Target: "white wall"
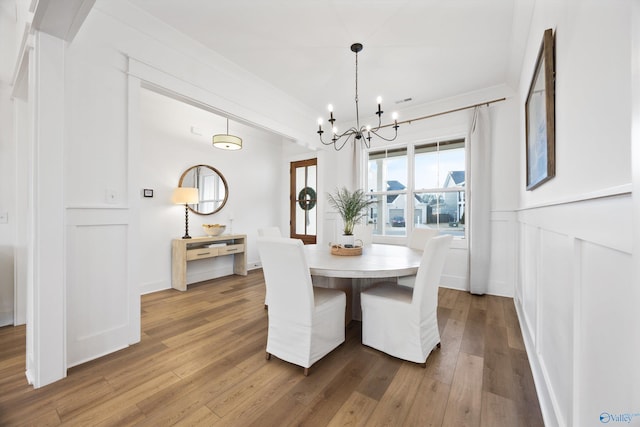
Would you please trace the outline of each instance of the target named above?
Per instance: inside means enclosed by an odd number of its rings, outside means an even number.
[[[15,168],[16,160],[15,145],[13,139],[13,115],[12,104],[10,100],[13,60],[2,60],[0,64],[0,124],[0,172],[0,218],[4,218],[0,223],[0,326],[14,324],[14,280],[15,210]],[[15,32],[14,30],[16,15],[12,2],[4,0],[0,2],[0,58],[14,58],[16,49]]]
[[[184,235],[184,207],[171,204],[171,195],[183,171],[196,164],[207,164],[217,169],[226,179],[229,189],[228,200],[220,212],[210,215],[189,214],[189,235],[194,236],[206,235],[200,226],[205,223],[221,223],[227,225],[226,233],[247,234],[247,260],[250,269],[260,260],[254,243],[258,228],[273,225],[280,225],[282,216],[289,214],[282,202],[281,195],[288,192],[288,175],[282,183],[280,162],[282,157],[282,137],[265,131],[234,122],[230,123],[230,133],[243,138],[243,148],[239,151],[226,151],[212,147],[210,136],[199,136],[191,133],[191,126],[217,133],[226,133],[226,124],[223,118],[205,110],[148,90],[142,90],[140,109],[141,165],[140,174],[142,188],[154,189],[154,198],[141,198],[140,215],[140,285],[142,294],[171,287],[171,240]],[[231,256],[190,262],[187,273],[187,284],[232,274],[233,268]]]
[[[640,407],[628,375],[637,371],[637,355],[634,349],[639,336],[632,325],[637,322],[637,302],[633,297],[632,264],[632,229],[637,226],[637,218],[632,218],[631,187],[630,99],[631,1],[564,1],[549,0],[536,2],[519,89],[520,100],[526,98],[543,31],[553,27],[556,38],[556,177],[533,191],[525,191],[524,115],[520,114],[519,148],[519,208],[517,216],[517,278],[515,299],[546,425],[575,426],[600,425],[600,414],[640,413]],[[640,425],[639,416],[630,425]]]

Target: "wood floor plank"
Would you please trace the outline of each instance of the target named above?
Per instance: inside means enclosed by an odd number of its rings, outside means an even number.
[[[440,287],[438,294],[438,306],[444,308],[453,309],[455,305],[456,300],[459,294],[460,293],[452,289],[444,288]]]
[[[433,350],[427,358],[425,374],[446,384],[451,384],[454,374],[456,364],[461,345],[465,327],[465,322],[454,319],[449,319],[445,328],[441,336],[441,348]]]
[[[460,351],[482,357],[484,353],[486,322],[486,311],[477,308],[471,307],[465,324],[465,328],[461,342]]]
[[[176,427],[188,427],[207,426],[214,427],[220,425],[222,421],[218,416],[213,413],[210,409],[205,406],[197,409],[191,413],[179,420],[173,425]]]
[[[79,425],[92,425],[107,419],[117,412],[136,404],[147,396],[156,392],[166,387],[179,380],[177,376],[170,372],[155,377],[149,378],[149,380],[134,387],[123,393],[113,392],[109,399],[105,399],[99,403],[85,408],[74,413],[68,418],[62,420],[65,422],[69,421]]]
[[[509,426],[516,427],[522,425],[521,421],[519,418],[516,404],[510,399],[485,391],[482,397],[482,410],[481,414],[480,427]]]
[[[441,426],[446,408],[450,392],[450,386],[430,377],[425,377],[420,385],[413,403],[410,409],[404,424],[408,426],[434,427]]]
[[[541,427],[543,423],[529,364],[523,345],[513,301],[504,297],[476,296],[457,290],[440,288],[438,316],[442,347],[429,354],[426,368],[394,358],[361,344],[361,322],[351,322],[346,328],[346,341],[314,365],[306,378],[300,368],[278,359],[264,360],[269,313],[264,308],[264,277],[258,269],[246,276],[232,276],[191,285],[185,293],[172,289],[141,296],[141,342],[114,353],[69,369],[65,379],[39,389],[33,389],[25,380],[25,327],[0,327],[0,425],[9,427],[26,425],[101,426],[160,426],[165,425],[204,426],[367,425],[447,426],[486,425],[510,427],[514,419],[526,427]]]
[[[512,386],[513,393],[512,398],[516,403],[518,409],[519,417],[523,426],[530,427],[539,427],[544,426],[542,416],[538,402],[535,386],[527,357],[526,352],[517,350],[510,349],[510,366],[512,370],[512,377],[513,381]]]
[[[340,408],[333,418],[328,422],[328,427],[334,427],[351,426],[355,427],[362,426],[367,426],[367,421],[371,414],[374,410],[378,402],[370,397],[361,394],[357,392],[353,392],[344,404]]]
[[[374,426],[387,426],[404,425],[404,421],[407,416],[422,381],[425,377],[423,368],[416,364],[408,362],[406,362],[401,365],[392,382],[374,410],[369,419],[367,425]]]
[[[326,425],[335,415],[342,405],[348,398],[352,392],[362,380],[372,365],[372,361],[377,355],[370,353],[363,353],[361,358],[352,358],[343,368],[338,370],[337,373],[324,389],[318,394],[318,396],[307,405],[307,410],[300,413],[301,425],[311,426]]]
[[[442,425],[444,427],[467,427],[478,426],[480,422],[482,393],[483,363],[483,358],[465,353],[460,353],[457,362],[453,381],[451,385],[451,389]]]
[[[363,379],[357,389],[358,392],[375,400],[379,401],[387,390],[401,365],[402,361],[396,358],[390,357],[382,357],[377,360],[375,364]]]
[[[243,379],[233,386],[226,392],[210,400],[206,405],[213,412],[222,418],[231,412],[244,402],[250,399],[254,394],[259,392],[261,389],[273,384],[282,382],[291,377],[292,372],[295,370],[302,372],[302,368],[286,363],[279,363],[274,360],[273,363],[266,363],[249,377]]]
[[[484,359],[484,363],[483,390],[508,398],[512,397],[513,391],[514,379],[511,368],[510,350],[508,344],[506,327],[495,324],[487,324],[486,339]]]
[[[487,323],[506,327],[506,325],[503,302],[505,300],[501,297],[489,295],[484,296],[487,300]]]
[[[288,393],[270,405],[268,413],[263,414],[261,418],[250,425],[256,427],[261,427],[265,425],[295,425],[296,421],[303,418],[301,414],[316,400],[321,393],[325,394],[330,389],[329,385],[337,376],[341,375],[342,369],[357,356],[360,362],[363,357],[358,357],[359,351],[362,347],[355,338],[357,333],[358,341],[360,328],[352,326],[357,322],[352,322],[347,331],[347,341],[322,359],[312,366],[309,376],[289,390]]]

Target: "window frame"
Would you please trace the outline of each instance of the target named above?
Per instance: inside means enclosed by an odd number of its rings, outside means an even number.
[[[468,243],[469,223],[469,208],[468,203],[469,199],[470,177],[468,172],[469,158],[468,135],[464,133],[455,133],[447,135],[418,140],[411,142],[375,147],[363,150],[364,154],[362,158],[363,171],[361,175],[363,186],[368,193],[368,170],[370,153],[377,153],[385,150],[392,151],[406,149],[407,163],[407,183],[406,188],[402,190],[382,191],[370,192],[370,194],[381,196],[400,194],[406,195],[407,203],[405,210],[405,229],[406,233],[404,236],[384,235],[374,234],[373,239],[374,243],[391,244],[405,244],[414,228],[415,199],[414,195],[418,193],[435,192],[439,193],[464,191],[465,209],[465,224],[463,236],[454,235],[455,247],[466,247]],[[415,163],[416,147],[437,143],[449,142],[452,141],[460,141],[464,144],[465,162],[465,185],[447,188],[415,188]]]

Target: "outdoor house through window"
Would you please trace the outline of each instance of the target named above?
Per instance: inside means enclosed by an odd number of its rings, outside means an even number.
[[[372,151],[368,153],[367,191],[376,202],[369,207],[368,220],[374,227],[374,235],[383,236],[406,236],[415,228],[438,228],[440,232],[460,237],[465,237],[465,190],[465,139],[457,139],[446,141],[439,141],[405,147]]]

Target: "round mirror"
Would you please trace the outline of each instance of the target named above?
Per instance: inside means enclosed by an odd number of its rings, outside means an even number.
[[[191,211],[197,214],[206,215],[212,214],[220,211],[227,201],[228,195],[228,185],[223,175],[216,169],[207,165],[197,165],[191,167],[184,172],[180,178],[178,187],[191,187],[198,188],[199,200],[199,204],[189,204],[188,206]]]

